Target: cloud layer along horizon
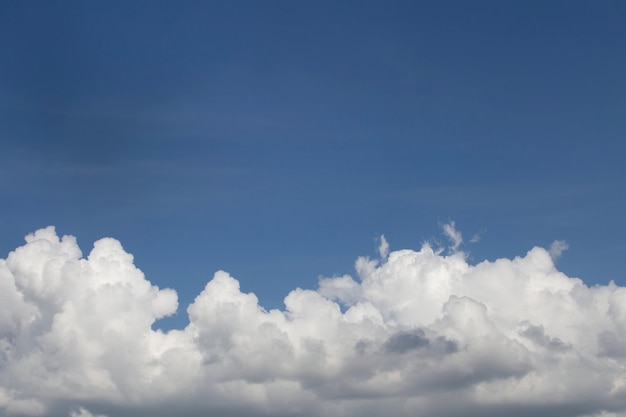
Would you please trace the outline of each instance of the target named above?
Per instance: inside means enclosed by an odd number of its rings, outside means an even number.
[[[320,279],[317,290],[295,289],[286,296],[284,310],[265,311],[254,294],[241,292],[238,280],[219,270],[187,309],[189,324],[183,329],[153,330],[155,321],[178,311],[177,292],[151,285],[119,242],[109,237],[98,241],[85,259],[73,236],[58,237],[53,226],[26,236],[26,243],[0,261],[0,415],[65,417],[198,416],[438,416],[626,416],[626,288],[614,285],[588,287],[580,279],[568,277],[556,269],[553,261],[567,246],[560,241],[549,250],[536,247],[523,256],[472,265],[458,249],[463,239],[451,223],[443,229],[453,244],[446,254],[425,243],[420,250],[390,251],[388,241],[381,237],[380,259],[358,258],[355,274]]]

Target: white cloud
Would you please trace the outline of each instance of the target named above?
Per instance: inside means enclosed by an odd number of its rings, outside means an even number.
[[[0,416],[88,417],[95,416],[255,416],[259,415],[414,416],[624,416],[626,408],[626,288],[614,285],[587,287],[581,280],[564,275],[554,267],[554,253],[535,247],[524,256],[470,265],[457,249],[463,239],[452,223],[443,228],[453,243],[451,255],[443,256],[425,244],[419,251],[403,250],[390,252],[381,237],[381,262],[360,257],[356,262],[357,278],[348,275],[321,279],[317,290],[295,289],[285,298],[285,310],[264,310],[254,294],[241,292],[237,279],[219,270],[187,309],[190,322],[186,328],[164,332],[151,329],[154,321],[177,311],[176,292],[151,285],[116,239],[99,240],[85,259],[72,236],[58,237],[53,228],[42,229],[27,237],[27,243],[0,261]]]
[[[389,245],[383,233],[380,237],[380,244],[378,249],[379,255],[381,260],[385,261],[387,258],[389,254]]]
[[[107,416],[99,415],[95,416],[86,409],[83,407],[79,407],[79,408],[70,412],[69,417],[105,417]]]
[[[452,246],[449,248],[451,252],[456,252],[461,244],[463,243],[462,233],[455,228],[455,221],[449,221],[451,222],[441,225],[444,233],[452,243]]]
[[[565,251],[569,248],[569,246],[565,241],[561,240],[555,240],[551,245],[549,249],[549,253],[551,257],[555,260],[559,258],[563,253]]]

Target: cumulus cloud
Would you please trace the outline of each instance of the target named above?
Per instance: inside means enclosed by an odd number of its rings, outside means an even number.
[[[110,238],[99,240],[85,258],[72,236],[58,237],[53,227],[37,231],[0,262],[0,415],[57,417],[126,416],[345,416],[565,416],[626,417],[626,288],[613,284],[591,287],[556,270],[553,252],[537,247],[520,257],[470,264],[458,249],[462,237],[451,222],[444,230],[453,243],[451,255],[442,255],[426,244],[419,250],[390,251],[383,237],[378,261],[360,257],[355,263],[356,275],[322,278],[317,289],[294,289],[285,299],[285,309],[264,310],[254,294],[241,292],[238,280],[219,270],[187,309],[189,325],[165,332],[153,329],[154,321],[174,313],[178,307],[176,292],[151,285],[119,242]]]

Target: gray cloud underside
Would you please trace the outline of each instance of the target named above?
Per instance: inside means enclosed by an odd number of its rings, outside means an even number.
[[[25,244],[0,261],[0,416],[100,417],[151,416],[367,416],[581,416],[625,417],[626,411],[626,289],[613,284],[591,287],[558,271],[547,249],[533,248],[525,256],[470,265],[453,238],[452,254],[445,256],[425,244],[419,251],[405,250],[389,252],[387,241],[381,238],[381,260],[359,258],[356,263],[357,276],[322,278],[316,290],[294,289],[285,299],[285,310],[263,310],[254,294],[240,292],[239,283],[227,273],[219,270],[188,308],[189,326],[165,332],[153,329],[154,321],[177,312],[177,295],[172,289],[160,289],[148,282],[118,241],[108,238],[96,242],[90,254],[85,258],[71,235],[59,238],[51,226],[27,236]],[[453,237],[458,233],[451,229],[446,232]]]

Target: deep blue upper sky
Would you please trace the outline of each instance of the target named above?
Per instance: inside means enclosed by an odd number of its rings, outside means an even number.
[[[547,248],[554,239],[565,239],[571,247],[559,261],[558,268],[591,284],[613,280],[626,286],[626,23],[625,1],[559,1],[317,2],[265,1],[3,2],[0,6],[0,193],[0,258],[22,243],[23,235],[52,223],[60,234],[75,234],[86,255],[95,239],[108,235],[119,239],[153,283],[177,289],[183,309],[218,268],[227,270],[241,281],[243,291],[254,291],[266,307],[279,307],[286,293],[297,286],[314,288],[319,275],[352,273],[352,263],[358,255],[375,255],[376,238],[384,232],[393,249],[420,247],[423,241],[440,236],[439,224],[453,219],[467,238],[479,232],[481,241],[465,246],[472,262],[521,255],[536,244]]]

